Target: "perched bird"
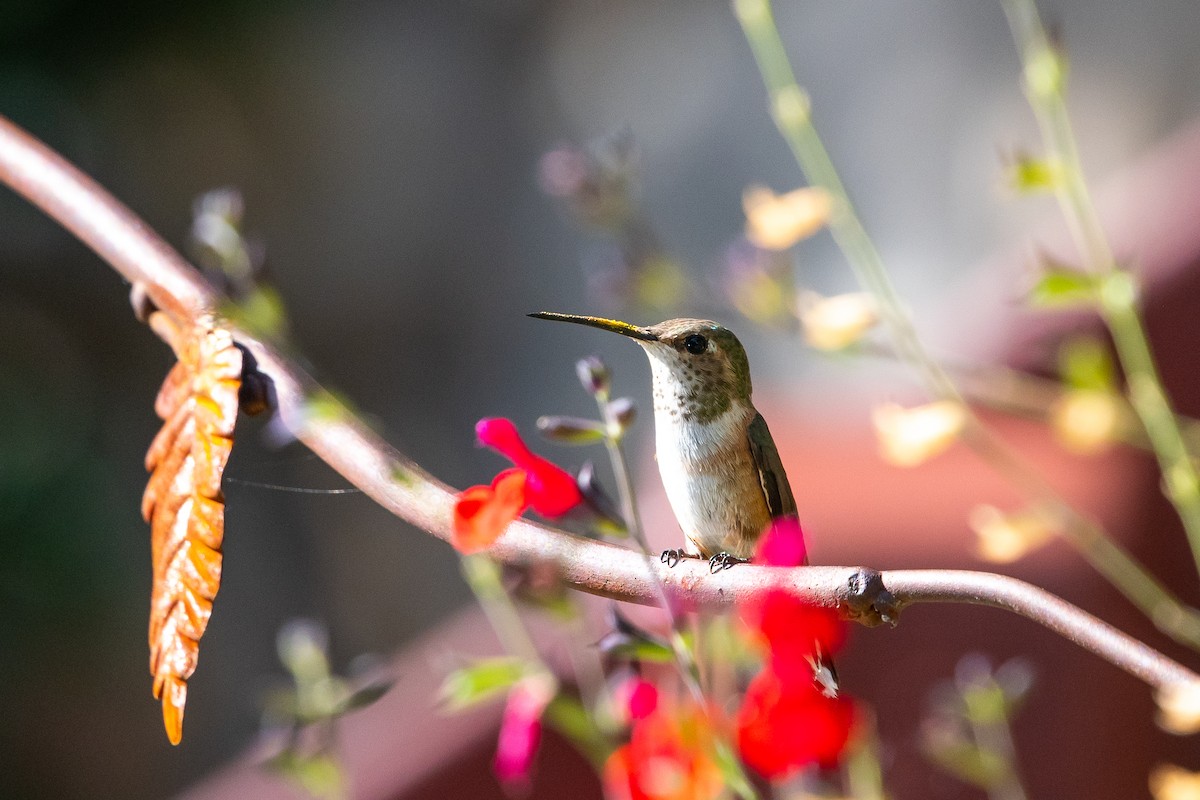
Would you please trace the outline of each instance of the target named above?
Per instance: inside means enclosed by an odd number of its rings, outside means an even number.
[[[695,319],[672,319],[646,328],[598,317],[542,312],[530,315],[537,318],[576,323],[611,331],[633,339],[648,355],[652,366],[657,461],[670,504],[685,536],[685,547],[663,553],[663,560],[671,564],[686,556],[707,558],[713,572],[751,558],[758,538],[775,518],[796,514],[796,505],[776,447],[764,419],[751,404],[751,379],[745,349],[730,330],[712,321]]]
[[[797,507],[777,450],[765,421],[752,404],[749,365],[744,348],[732,332],[713,321],[683,318],[643,327],[603,318],[540,311],[531,317],[592,326],[631,338],[648,354],[652,368],[657,460],[669,501],[685,536],[685,548],[663,552],[663,561],[673,566],[683,557],[707,558],[712,572],[752,558],[756,544],[775,518],[797,515]],[[838,695],[837,675],[831,660],[818,647],[812,660],[815,681],[830,697]]]

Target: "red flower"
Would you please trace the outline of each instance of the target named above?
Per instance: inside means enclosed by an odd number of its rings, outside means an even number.
[[[482,419],[475,428],[480,441],[507,456],[516,466],[497,475],[490,486],[473,486],[459,493],[454,512],[451,542],[461,553],[468,554],[478,552],[491,546],[513,520],[531,506],[541,515],[550,518],[562,516],[581,502],[583,498],[573,477],[564,470],[529,451],[521,440],[514,424],[506,418]]]
[[[545,459],[531,452],[521,439],[514,423],[504,418],[487,418],[479,421],[476,426],[476,433],[480,442],[505,456],[528,475],[526,491],[528,502],[538,514],[550,518],[560,517],[582,502],[582,496],[574,478],[564,470]]]
[[[837,690],[817,681],[816,664],[826,668],[829,656],[844,645],[847,627],[834,608],[819,607],[802,601],[783,588],[775,588],[739,608],[745,622],[758,634],[767,651],[766,666],[749,684],[735,720],[737,745],[743,761],[769,779],[781,779],[809,764],[835,765],[849,738],[855,716],[854,703],[845,696],[828,696]],[[754,561],[775,566],[796,567],[807,563],[803,534],[794,516],[776,520],[760,542]]]
[[[724,791],[724,782],[721,772],[714,759],[715,735],[709,721],[701,711],[694,707],[679,709],[659,704],[655,710],[633,724],[630,742],[612,753],[603,770],[603,782],[608,800],[712,800]]]
[[[828,697],[812,682],[810,669],[808,680],[799,680],[779,675],[768,666],[751,681],[735,720],[738,749],[744,762],[768,778],[779,779],[808,764],[835,765],[849,738],[855,715],[853,703],[846,696]]]
[[[473,486],[460,493],[454,509],[454,522],[451,543],[462,553],[471,554],[488,548],[527,507],[526,494],[527,474],[519,469],[509,469],[498,474],[490,486]]]
[[[803,533],[798,519],[794,516],[786,516],[773,519],[765,535],[760,538],[753,561],[760,564],[788,567],[807,565],[807,552]]]
[[[556,691],[555,681],[546,674],[529,676],[515,684],[509,694],[497,742],[497,748],[493,762],[493,772],[506,788],[521,790],[528,789],[533,762],[540,742],[542,714]]]
[[[743,617],[760,635],[767,648],[771,667],[781,676],[795,675],[798,681],[806,677],[811,680],[813,673],[812,661],[820,655],[828,656],[841,649],[846,640],[847,628],[835,609],[820,607],[807,603],[780,589],[769,590],[758,602],[747,603],[743,609]]]

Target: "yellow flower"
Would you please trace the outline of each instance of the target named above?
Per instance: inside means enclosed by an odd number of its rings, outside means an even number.
[[[979,505],[974,508],[969,517],[969,525],[977,535],[976,552],[982,559],[995,563],[1012,563],[1051,539],[1055,532],[1055,519],[1047,512],[1037,507],[1007,514],[992,505]]]
[[[1103,450],[1114,441],[1120,419],[1120,410],[1117,398],[1110,392],[1092,389],[1075,389],[1067,392],[1055,403],[1051,417],[1053,428],[1059,439],[1069,449],[1082,454],[1092,454]]]
[[[952,444],[966,422],[966,413],[961,404],[947,399],[908,409],[893,403],[877,407],[871,416],[879,441],[882,459],[896,466],[908,467],[917,465],[942,452]]]
[[[768,250],[786,250],[801,240],[814,234],[829,221],[832,205],[829,194],[820,188],[804,187],[779,196],[767,187],[751,186],[743,194],[743,206],[746,219],[745,233],[748,240],[757,246]]]
[[[810,292],[802,292],[798,298],[798,313],[807,342],[816,349],[832,351],[841,350],[861,339],[864,334],[878,322],[879,317],[876,305],[872,297],[865,293],[851,293],[826,297]]]
[[[1159,707],[1158,723],[1160,727],[1169,732],[1181,735],[1187,735],[1200,732],[1200,682],[1178,684],[1160,689],[1156,695],[1156,701]]]
[[[1174,765],[1166,764],[1160,764],[1153,769],[1149,777],[1149,788],[1155,800],[1200,800],[1200,773],[1191,771]]]

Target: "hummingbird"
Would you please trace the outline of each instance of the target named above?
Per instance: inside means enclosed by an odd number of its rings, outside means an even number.
[[[580,324],[614,332],[632,339],[648,354],[652,369],[656,457],[668,500],[684,534],[685,547],[663,552],[662,560],[673,567],[683,556],[708,559],[712,573],[752,558],[757,540],[775,518],[797,514],[796,504],[776,446],[765,421],[752,404],[749,363],[743,346],[732,332],[714,321],[688,318],[674,319],[644,327],[598,317],[539,311],[530,317]]]

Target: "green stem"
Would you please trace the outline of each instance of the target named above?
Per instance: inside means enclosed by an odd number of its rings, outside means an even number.
[[[953,381],[925,349],[873,243],[859,219],[836,170],[810,118],[808,96],[797,83],[773,17],[770,0],[733,0],[734,9],[757,62],[769,96],[773,119],[809,181],[830,193],[834,208],[830,222],[830,230],[862,284],[874,296],[900,355],[922,378],[931,395],[961,404],[967,417],[963,439],[998,470],[1012,478],[1042,503],[1060,510],[1067,518],[1062,532],[1093,567],[1107,578],[1169,637],[1200,650],[1200,613],[1182,603],[1140,563],[1110,539],[1096,523],[1075,510],[997,437],[967,407]]]
[[[462,571],[467,582],[474,593],[490,624],[502,644],[508,652],[548,672],[541,659],[535,644],[500,578],[500,567],[486,555],[472,555],[461,558]]]
[[[1138,307],[1138,288],[1135,278],[1118,267],[1086,183],[1074,135],[1065,104],[1065,62],[1046,33],[1033,0],[1002,0],[1024,67],[1026,94],[1037,118],[1049,156],[1061,167],[1061,180],[1057,182],[1056,196],[1087,268],[1096,275],[1100,289],[1098,294],[1100,311],[1112,335],[1117,354],[1127,380],[1129,400],[1147,432],[1164,478],[1165,492],[1181,518],[1198,570],[1200,566],[1200,477],[1188,452],[1185,436],[1161,382]]]

